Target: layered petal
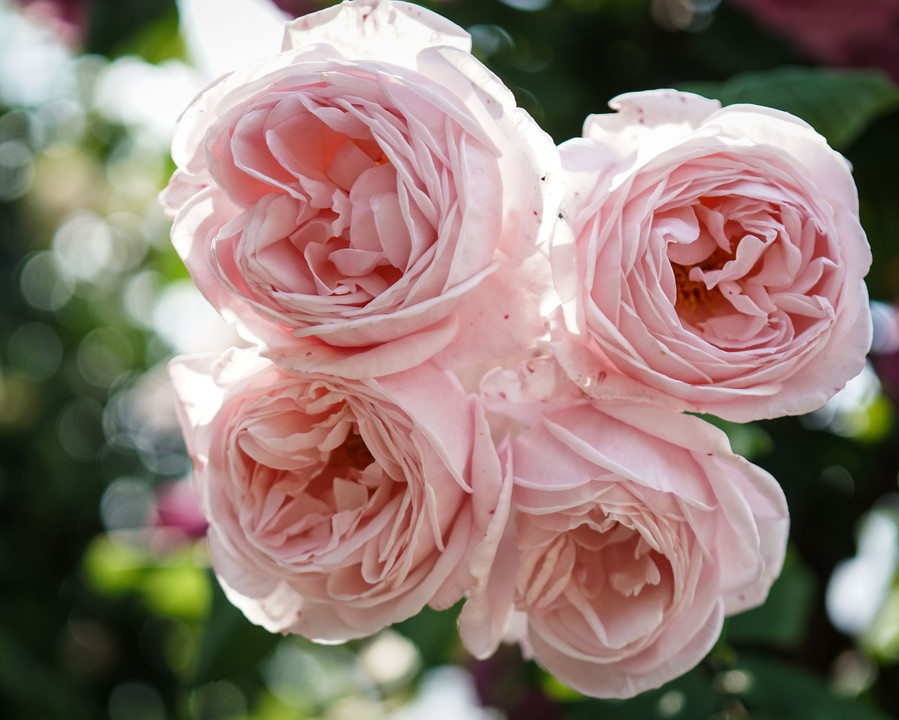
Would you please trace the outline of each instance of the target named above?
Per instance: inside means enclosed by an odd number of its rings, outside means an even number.
[[[567,212],[574,237],[553,252],[560,292],[571,304],[556,334],[558,358],[573,379],[597,398],[624,397],[629,384],[634,401],[715,414],[737,422],[807,412],[820,406],[862,368],[872,333],[864,278],[872,257],[858,218],[857,196],[847,162],[802,120],[776,110],[743,104],[720,108],[716,102],[667,89],[626,95],[611,102],[619,113],[588,118],[584,137],[561,146],[569,181]],[[610,378],[607,382],[587,383],[586,378]]]
[[[587,695],[622,699],[659,686],[694,667],[716,643],[725,616],[760,604],[782,568],[788,533],[788,514],[784,495],[773,477],[731,451],[725,434],[698,418],[665,409],[627,404],[600,405],[576,392],[559,392],[562,372],[550,358],[532,360],[516,373],[501,370],[485,378],[485,401],[493,412],[512,414],[526,427],[508,447],[505,459],[513,468],[512,517],[499,551],[495,579],[473,592],[461,615],[461,634],[468,649],[482,657],[489,655],[508,631],[515,616],[525,616],[526,633],[517,639],[559,680]]]
[[[204,295],[227,317],[237,319],[276,361],[294,369],[315,369],[316,360],[305,361],[310,338],[337,350],[357,377],[396,372],[445,350],[441,363],[461,365],[522,351],[546,330],[538,311],[543,297],[553,294],[548,273],[533,259],[544,257],[561,202],[560,161],[552,141],[515,102],[511,92],[470,54],[470,39],[462,29],[417,5],[387,0],[353,0],[288,23],[283,52],[211,83],[184,113],[171,149],[178,168],[162,198],[173,223],[172,240]],[[487,302],[495,312],[492,321],[469,322]],[[410,356],[404,349],[415,336],[420,351]],[[377,367],[365,366],[369,357],[378,357]]]
[[[290,376],[251,351],[231,350],[222,357],[190,356],[173,361],[171,371],[183,430],[195,467],[195,478],[206,520],[214,567],[227,595],[251,620],[274,632],[294,632],[321,641],[340,641],[367,635],[418,612],[425,605],[447,608],[485,580],[506,521],[511,483],[502,470],[480,402],[465,393],[451,374],[430,364],[383,378],[354,381],[320,373]]]

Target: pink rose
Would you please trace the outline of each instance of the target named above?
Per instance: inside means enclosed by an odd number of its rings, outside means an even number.
[[[618,113],[588,117],[583,138],[566,142],[560,147],[568,182],[567,212],[574,234],[574,243],[555,247],[557,286],[566,300],[574,300],[570,334],[562,334],[556,353],[572,378],[591,396],[653,402],[679,409],[711,413],[736,421],[803,413],[818,407],[862,369],[872,333],[864,278],[872,257],[858,218],[857,194],[847,162],[805,123],[785,113],[748,104],[721,108],[717,102],[670,89],[622,95],[610,104]]]
[[[513,371],[497,372],[484,380],[488,405],[509,413],[529,427],[515,439],[508,451],[513,467],[512,517],[486,590],[473,596],[462,610],[461,631],[467,647],[480,658],[492,653],[503,634],[517,639],[556,678],[586,695],[615,698],[629,697],[658,686],[692,668],[707,654],[720,634],[724,616],[761,604],[781,568],[788,534],[788,512],[782,490],[771,476],[731,451],[725,434],[698,418],[658,408],[627,405],[599,407],[573,390],[565,393],[551,366],[539,361],[517,376]]]
[[[173,220],[172,239],[199,288],[219,311],[238,318],[281,366],[366,378],[409,368],[443,350],[441,363],[447,367],[517,352],[545,330],[537,305],[549,284],[543,255],[561,200],[558,152],[550,139],[516,103],[510,91],[470,54],[470,38],[461,28],[419,6],[386,0],[354,0],[288,23],[282,53],[217,81],[198,96],[179,122],[172,150],[178,168],[162,198]]]
[[[481,405],[474,396],[467,396],[451,374],[430,364],[380,379],[346,380],[322,374],[288,376],[270,362],[247,351],[234,350],[217,359],[207,356],[186,356],[172,361],[171,375],[179,402],[179,413],[209,529],[208,535],[214,568],[230,600],[254,622],[273,632],[295,632],[316,640],[340,641],[363,636],[417,613],[425,605],[447,608],[485,578],[507,515],[510,481],[505,481]]]

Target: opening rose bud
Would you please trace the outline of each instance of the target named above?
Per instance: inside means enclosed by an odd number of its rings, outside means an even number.
[[[583,137],[561,145],[567,180],[567,211],[574,235],[573,243],[555,248],[560,292],[575,301],[569,331],[559,334],[558,357],[574,380],[596,398],[619,396],[743,421],[811,411],[821,405],[861,370],[872,337],[865,278],[872,257],[859,221],[856,191],[847,162],[805,123],[785,113],[747,104],[721,108],[717,102],[671,89],[623,95],[610,103],[617,113],[589,117]]]
[[[386,378],[353,381],[320,374],[290,376],[249,351],[230,351],[221,358],[188,355],[172,362],[171,372],[187,446],[195,464],[195,478],[206,518],[214,568],[229,598],[254,622],[274,632],[295,632],[316,640],[336,642],[367,635],[415,614],[427,604],[443,609],[456,602],[487,573],[507,514],[510,483],[504,481],[481,405],[455,382],[453,376],[428,364]]]
[[[515,352],[543,333],[545,323],[538,311],[540,297],[550,289],[543,251],[555,222],[561,194],[557,187],[559,156],[551,140],[515,102],[509,90],[470,54],[470,36],[441,17],[415,5],[385,0],[357,0],[297,19],[286,27],[284,50],[269,60],[224,77],[206,89],[187,110],[178,126],[172,152],[178,168],[162,198],[174,222],[171,238],[201,291],[224,315],[235,316],[285,367],[327,370],[357,377],[386,374],[410,367],[445,349],[445,364],[460,364]]]

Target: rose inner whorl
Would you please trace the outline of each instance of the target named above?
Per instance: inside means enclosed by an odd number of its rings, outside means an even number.
[[[299,562],[302,556],[326,549],[330,537],[335,533],[348,534],[392,496],[395,483],[376,464],[357,428],[353,428],[347,434],[343,442],[331,451],[322,451],[321,461],[311,465],[302,463],[294,469],[278,469],[255,464],[255,472],[250,474],[250,496],[256,498],[256,503],[242,502],[241,513],[246,519],[251,514],[252,519],[249,524],[255,537],[280,562]]]
[[[636,641],[646,630],[645,622],[623,620],[633,613],[645,618],[655,617],[657,623],[673,599],[671,591],[673,572],[669,559],[649,544],[632,519],[595,509],[580,519],[571,517],[572,528],[553,537],[549,542],[525,549],[517,582],[516,603],[532,612],[568,615],[573,609],[580,613],[595,614],[600,622],[605,618],[616,618],[615,623],[604,623],[610,645],[619,646]],[[577,598],[572,602],[571,587],[576,588]],[[579,600],[588,604],[581,608]],[[530,537],[526,528],[523,536]],[[633,602],[639,596],[640,602]]]
[[[797,294],[826,296],[832,272],[822,265],[810,263],[808,259],[822,240],[811,221],[802,221],[796,209],[745,197],[723,195],[701,198],[686,210],[657,213],[656,220],[663,223],[677,213],[682,221],[686,216],[695,238],[667,243],[667,255],[675,285],[675,309],[682,322],[698,331],[711,343],[731,346],[735,337],[722,338],[707,322],[711,319],[740,315],[756,318],[741,333],[743,346],[753,345],[753,326],[758,333],[766,327],[770,330],[777,328],[797,334],[809,326],[814,314],[794,311],[795,303],[780,300],[790,300]]]

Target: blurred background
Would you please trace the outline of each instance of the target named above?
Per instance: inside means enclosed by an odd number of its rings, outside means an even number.
[[[560,685],[509,647],[484,663],[471,660],[458,644],[454,612],[427,612],[367,640],[329,648],[270,634],[251,625],[225,601],[207,566],[203,522],[186,481],[190,468],[173,413],[164,366],[172,354],[223,348],[235,339],[198,294],[168,242],[169,227],[155,198],[173,169],[167,150],[176,116],[198,89],[270,28],[232,21],[233,0],[185,0],[179,9],[174,0],[0,0],[0,716],[18,720],[52,718],[130,720],[456,719],[579,720],[590,718],[689,719],[886,718],[899,716],[899,313],[899,76],[899,0],[447,0],[425,3],[469,30],[476,54],[496,72],[557,142],[579,134],[583,118],[620,92],[674,86],[732,102],[748,101],[788,110],[807,120],[853,163],[863,219],[875,255],[868,282],[876,321],[869,367],[823,409],[808,416],[726,427],[734,448],[774,474],[784,486],[793,517],[788,563],[764,607],[728,620],[721,642],[698,668],[665,687],[626,702],[587,700]],[[330,2],[245,0],[275,21],[322,7]]]

